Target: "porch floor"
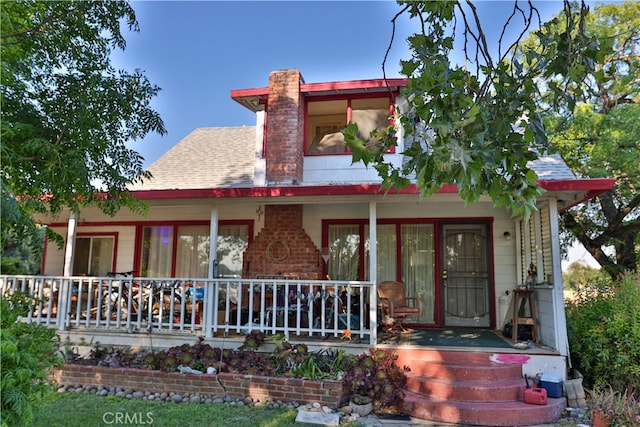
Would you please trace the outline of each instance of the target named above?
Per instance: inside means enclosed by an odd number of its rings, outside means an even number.
[[[403,348],[440,349],[446,346],[446,350],[455,351],[516,353],[551,355],[558,355],[557,350],[529,341],[529,348],[519,349],[513,346],[516,342],[509,338],[504,337],[501,332],[489,329],[473,328],[415,328],[406,333],[396,332],[382,332],[378,339],[378,347]]]
[[[410,333],[382,331],[378,336],[377,347],[388,348],[493,353],[540,355],[560,355],[556,350],[530,342],[529,348],[523,350],[513,347],[514,341],[502,336],[501,332],[487,329],[448,329],[416,328]],[[126,333],[81,327],[68,329],[60,335],[72,342],[98,343],[114,346],[130,346],[140,348],[166,348],[192,341],[197,341],[198,333],[187,334],[156,330],[151,333]],[[351,337],[329,334],[325,336],[320,335],[292,334],[287,337],[290,342],[301,342],[307,344],[310,351],[318,351],[323,349],[339,347],[352,354],[357,354],[367,351],[370,347],[369,335],[360,336],[355,330]],[[215,333],[213,337],[205,340],[215,347],[236,348],[243,344],[246,334],[231,331],[226,334],[222,332]],[[265,345],[265,351],[269,351],[268,341]],[[445,336],[433,340],[429,339],[438,336]]]

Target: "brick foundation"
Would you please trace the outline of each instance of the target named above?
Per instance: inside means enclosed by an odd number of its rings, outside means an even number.
[[[265,402],[269,399],[304,404],[317,402],[334,409],[338,408],[348,395],[341,381],[318,381],[290,378],[271,377],[225,373],[215,375],[205,374],[185,374],[127,368],[117,368],[68,364],[54,374],[54,378],[60,385],[87,385],[129,388],[136,391],[157,392],[197,393],[214,397],[251,398],[255,401]]]

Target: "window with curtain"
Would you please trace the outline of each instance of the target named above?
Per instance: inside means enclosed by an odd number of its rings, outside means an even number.
[[[144,226],[142,233],[142,247],[140,269],[140,275],[144,277],[170,277],[172,264],[173,232],[173,226]]]
[[[200,225],[182,225],[144,226],[142,233],[142,246],[140,268],[140,275],[144,277],[171,277],[172,273],[174,242],[175,238],[175,277],[196,278],[207,278],[209,273],[210,227],[207,223]],[[241,277],[242,269],[242,256],[248,244],[249,238],[249,224],[220,224],[218,228],[217,249],[217,266],[216,277]]]
[[[401,224],[402,278],[408,295],[416,297],[423,301],[424,309],[423,318],[419,319],[420,323],[435,323],[435,259],[434,236],[434,226],[430,224]]]
[[[397,247],[396,224],[379,224],[377,228],[377,282],[388,280],[396,280],[397,276]],[[369,227],[367,224],[364,229],[366,254],[365,259],[365,280],[369,280],[369,235]]]
[[[407,296],[420,298],[424,305],[423,317],[415,320],[419,323],[435,323],[436,310],[435,277],[435,246],[434,223],[411,223],[387,222],[377,225],[377,281],[400,280],[405,284]],[[362,273],[364,280],[369,280],[370,251],[369,236],[369,225],[361,224],[328,224],[327,229],[329,252],[329,261],[328,270],[331,278],[341,280],[359,280],[359,266],[364,265]],[[363,255],[359,249],[361,240],[363,244]]]
[[[360,229],[359,225],[347,225],[330,225],[328,229],[328,240],[329,250],[328,273],[329,277],[334,280],[359,280],[360,244]]]
[[[217,271],[216,273],[218,277],[241,277],[243,263],[242,256],[248,245],[249,233],[249,229],[248,225],[243,224],[241,225],[227,225],[219,226],[219,231],[217,241]]]
[[[176,265],[176,277],[204,278],[208,277],[210,238],[209,232],[210,228],[208,225],[191,225],[189,226],[179,226],[177,234]]]

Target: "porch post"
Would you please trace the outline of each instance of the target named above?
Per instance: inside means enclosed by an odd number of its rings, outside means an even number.
[[[523,228],[524,236],[523,234],[524,248],[524,261],[523,267],[526,271],[523,271],[523,277],[527,277],[527,272],[530,266],[533,261],[533,255],[531,252],[532,243],[531,245],[531,237],[530,226],[531,216],[529,219],[523,220]]]
[[[525,263],[523,259],[525,255],[522,250],[524,237],[521,232],[524,228],[525,223],[522,218],[515,222],[516,240],[515,238],[516,244],[516,279],[515,288],[522,284],[521,280],[524,275],[522,267]]]
[[[77,230],[77,212],[72,210],[69,215],[67,230],[67,235],[65,249],[63,275],[64,277],[61,284],[59,298],[59,305],[57,315],[57,326],[59,330],[64,330],[68,308],[70,288],[70,282],[69,278],[73,275],[73,270],[76,234]]]
[[[377,206],[375,201],[369,201],[369,239],[370,249],[369,254],[370,258],[369,267],[369,278],[372,283],[371,290],[369,294],[369,315],[370,337],[370,345],[374,347],[377,343],[377,279]]]
[[[544,281],[544,262],[542,250],[542,228],[540,211],[536,210],[532,215],[534,221],[535,243],[536,252],[535,257],[535,264],[537,267],[537,275],[534,283],[540,283]]]
[[[554,315],[554,326],[556,333],[556,347],[560,352],[568,358],[570,357],[570,351],[568,339],[564,301],[560,247],[559,219],[557,202],[557,198],[550,198],[549,203],[549,210],[550,234],[552,261],[553,284],[552,287],[552,299]]]
[[[218,221],[218,209],[216,205],[211,208],[210,219],[210,241],[208,278],[213,279],[218,276],[217,253]],[[212,280],[210,280],[205,292],[205,300],[203,318],[203,326],[205,329],[205,337],[210,339],[213,335],[212,327],[214,316],[216,311],[216,307],[214,307],[215,293],[217,289],[216,283]]]

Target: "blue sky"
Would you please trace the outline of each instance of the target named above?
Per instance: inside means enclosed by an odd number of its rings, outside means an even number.
[[[144,156],[146,167],[197,127],[255,126],[255,115],[230,98],[230,90],[267,87],[269,72],[285,68],[298,68],[307,83],[382,78],[382,62],[392,34],[391,20],[401,8],[394,0],[374,1],[132,1],[140,27],[140,33],[125,32],[127,47],[125,52],[114,52],[114,65],[119,68],[143,70],[153,84],[163,88],[152,104],[164,120],[168,134],[162,137],[155,133],[131,145]],[[398,23],[394,44],[386,64],[387,77],[399,77],[399,60],[410,58],[406,40],[418,23],[405,16]],[[513,1],[480,1],[476,3],[492,43],[496,41],[503,23],[513,6]],[[538,1],[533,2],[540,10],[544,21],[562,9],[560,0]]]

